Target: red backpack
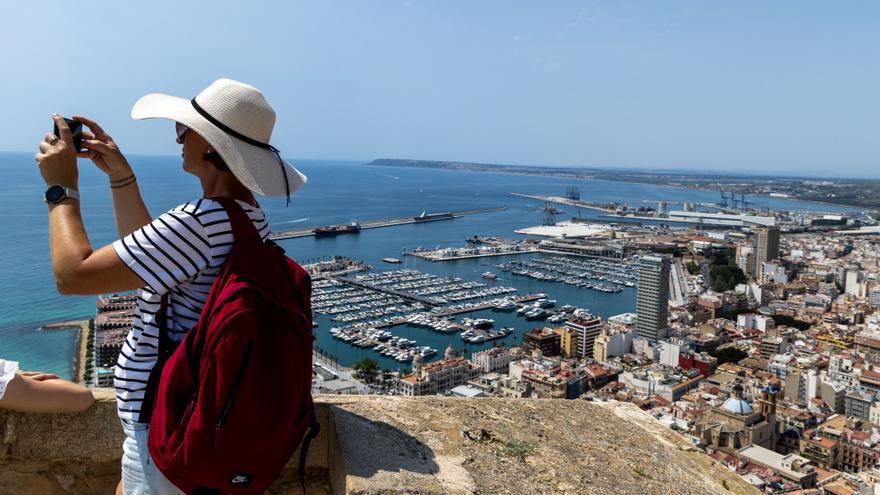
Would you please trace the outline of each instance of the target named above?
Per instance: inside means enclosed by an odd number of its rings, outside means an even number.
[[[160,359],[152,372],[144,407],[150,424],[148,446],[155,465],[176,486],[188,494],[261,494],[274,482],[302,440],[299,477],[302,484],[305,457],[309,442],[317,433],[311,393],[313,336],[310,299],[311,285],[308,273],[271,242],[263,243],[244,210],[232,199],[216,198],[229,215],[235,242],[212,287],[197,323],[191,328],[175,351],[160,320]]]

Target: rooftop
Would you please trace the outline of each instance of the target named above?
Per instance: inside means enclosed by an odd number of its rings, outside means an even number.
[[[608,494],[627,493],[666,494],[673,488],[676,494],[758,494],[745,480],[723,468],[678,435],[631,404],[560,400],[476,398],[357,396],[318,396],[315,401],[322,432],[309,451],[306,473],[308,494],[442,494],[502,493],[519,494]],[[0,412],[0,492],[24,495],[111,493],[118,480],[122,437],[111,390],[98,389],[98,402],[83,414],[45,415]],[[295,465],[298,454],[294,454],[293,461],[268,493],[274,495],[299,494]]]

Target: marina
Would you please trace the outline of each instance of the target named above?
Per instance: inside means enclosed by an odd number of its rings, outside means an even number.
[[[459,277],[443,277],[410,269],[400,269],[344,277],[326,278],[313,282],[312,307],[314,313],[327,317],[338,325],[330,328],[329,333],[333,338],[356,347],[370,350],[401,363],[410,362],[416,354],[425,359],[436,355],[437,350],[430,346],[420,345],[417,339],[396,335],[389,329],[403,325],[422,328],[441,334],[458,334],[465,343],[476,344],[505,338],[513,334],[515,329],[511,326],[494,328],[495,319],[466,317],[455,322],[454,315],[489,310],[505,313],[521,307],[529,309],[529,313],[523,316],[528,320],[542,320],[551,317],[563,318],[546,309],[556,304],[543,293],[515,295],[516,288],[463,279]]]
[[[609,293],[621,292],[624,287],[635,287],[638,281],[637,264],[637,259],[633,257],[618,261],[610,261],[598,259],[583,260],[560,256],[543,256],[524,260],[514,260],[495,265],[491,265],[505,272],[546,282],[556,282],[563,283],[580,288],[586,288]]]

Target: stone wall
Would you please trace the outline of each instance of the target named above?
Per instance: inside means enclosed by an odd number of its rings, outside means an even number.
[[[756,494],[753,488],[632,405],[618,403],[600,404],[582,401],[515,399],[464,399],[437,397],[317,396],[316,406],[323,429],[310,450],[307,465],[308,494],[361,494],[398,493],[453,494],[490,493],[555,494],[630,494]],[[116,414],[112,390],[97,390],[98,402],[83,414],[51,415],[0,412],[0,493],[33,494],[112,494],[118,481],[122,434]],[[273,494],[300,494],[295,467],[296,453],[293,462],[269,492]]]

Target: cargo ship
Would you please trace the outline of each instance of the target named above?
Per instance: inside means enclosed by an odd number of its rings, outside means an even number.
[[[418,216],[414,217],[413,218],[415,222],[425,222],[432,221],[449,219],[453,219],[454,215],[448,212],[444,213],[435,213],[429,214],[424,211]]]
[[[315,237],[330,236],[334,236],[342,234],[355,234],[360,232],[361,228],[359,222],[355,221],[348,225],[337,225],[317,227],[313,230]]]

